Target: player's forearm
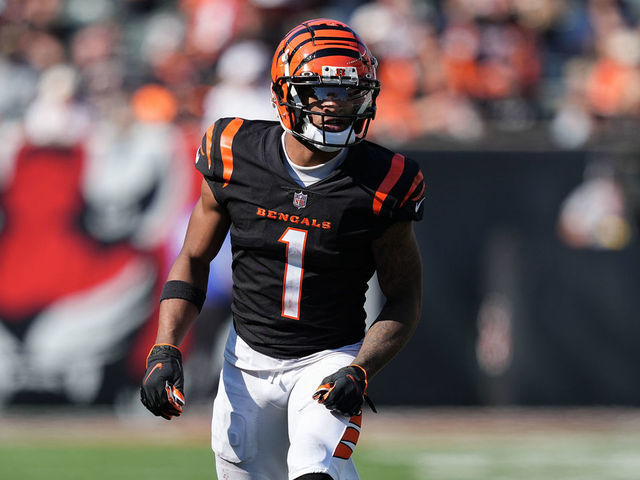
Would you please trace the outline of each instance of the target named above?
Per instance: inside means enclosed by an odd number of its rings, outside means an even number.
[[[180,298],[170,298],[162,301],[160,305],[158,327],[156,343],[166,343],[179,346],[198,316],[199,312],[195,304]],[[206,293],[209,270],[209,263],[191,257],[181,252],[170,270],[167,281],[176,280],[185,282]]]
[[[419,301],[388,301],[385,305],[377,320],[371,326],[366,334],[360,351],[353,363],[362,366],[366,371],[369,379],[373,378],[406,344],[412,336],[419,321]]]
[[[382,311],[367,333],[359,354],[354,362],[365,369],[370,379],[376,374],[401,350],[411,337],[417,325],[420,314],[422,293],[422,271],[420,254],[411,222],[405,221],[392,224],[383,235],[372,243],[372,248],[380,287],[387,300]]]
[[[155,344],[170,344],[175,346],[179,346],[198,316],[198,310],[194,304],[182,299],[168,299],[161,302],[156,340]]]
[[[206,292],[208,281],[210,260],[202,260],[195,256],[190,255],[182,249],[168,274],[167,281],[174,280],[180,280],[188,283]]]

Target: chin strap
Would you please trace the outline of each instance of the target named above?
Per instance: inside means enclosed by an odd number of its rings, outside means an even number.
[[[312,124],[307,115],[303,119],[303,124],[302,132],[297,136],[309,141],[316,148],[322,151],[329,152],[334,152],[347,147],[356,142],[356,138],[353,134],[353,124],[347,129],[341,132],[323,132],[323,130]],[[324,145],[325,140],[332,145]]]

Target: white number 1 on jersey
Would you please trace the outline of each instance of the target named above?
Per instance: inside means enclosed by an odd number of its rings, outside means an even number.
[[[285,317],[298,320],[300,315],[300,305],[301,287],[304,268],[303,259],[307,235],[307,231],[290,227],[288,227],[278,241],[286,244],[286,262],[283,285],[282,308],[282,316]]]

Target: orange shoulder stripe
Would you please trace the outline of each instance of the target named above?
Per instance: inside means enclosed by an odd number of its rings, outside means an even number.
[[[425,191],[425,185],[423,182],[422,187],[418,193],[414,196],[411,199],[414,201],[416,201],[420,199],[423,195]]]
[[[415,189],[424,179],[423,175],[421,171],[420,170],[414,179],[406,195],[402,201],[400,205],[401,206],[405,204],[411,194]],[[424,185],[423,187],[420,193],[424,192]]]
[[[233,157],[232,146],[233,140],[244,120],[240,118],[235,118],[226,126],[221,135],[220,140],[220,147],[223,165],[223,172],[222,176],[224,181],[223,188],[228,186],[233,170]]]
[[[400,177],[404,169],[404,156],[396,153],[392,160],[391,166],[384,179],[380,185],[374,196],[373,203],[373,210],[376,215],[379,214],[383,204],[389,193],[395,185]]]
[[[206,151],[204,152],[206,157],[208,161],[208,168],[211,169],[211,161],[210,152],[212,144],[212,139],[213,131],[215,126],[214,122],[208,129],[206,132],[206,140],[205,145]]]

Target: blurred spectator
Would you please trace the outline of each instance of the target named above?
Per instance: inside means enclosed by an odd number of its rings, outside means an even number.
[[[70,146],[80,143],[88,134],[90,121],[88,113],[83,105],[74,101],[77,79],[76,70],[72,67],[60,64],[47,69],[42,75],[40,79],[37,96],[26,110],[24,122],[26,136],[29,142],[34,145],[47,145]]]
[[[268,70],[270,69],[272,52],[264,44],[254,41],[244,41],[232,45],[225,50],[217,63],[216,70],[216,81],[207,94],[204,100],[203,130],[220,117],[237,116],[249,119],[277,120],[277,116],[271,104]]]
[[[518,16],[513,2],[504,1],[464,2],[450,0],[444,5],[451,16],[442,34],[443,61],[448,84],[455,91],[474,99],[487,118],[494,120],[500,128],[510,130],[530,127],[535,112],[532,100],[537,92],[541,72],[536,32]]]
[[[120,125],[114,117],[97,123],[90,144],[90,152],[84,178],[84,193],[87,204],[86,225],[90,233],[101,240],[109,243],[126,239],[140,248],[147,249],[161,245],[167,239],[172,228],[172,221],[190,201],[190,176],[189,165],[181,161],[177,154],[184,140],[180,131],[173,123],[177,112],[176,100],[169,90],[159,85],[145,85],[133,93],[129,105],[120,105],[121,109],[129,109],[121,112]]]
[[[176,123],[197,137],[196,129],[227,112],[228,98],[246,98],[240,111],[233,105],[234,112],[256,118],[274,118],[260,97],[265,89],[259,65],[269,61],[273,41],[299,19],[328,15],[343,15],[363,37],[380,61],[379,73],[384,85],[371,135],[399,144],[435,135],[456,141],[475,141],[495,135],[494,131],[525,131],[549,120],[550,138],[563,148],[576,148],[598,138],[612,118],[637,118],[639,98],[638,65],[640,42],[636,24],[640,8],[632,1],[518,0],[445,0],[425,2],[414,0],[384,0],[347,2],[228,0],[123,1],[119,2],[65,0],[30,1],[7,0],[0,14],[0,79],[17,85],[14,94],[0,94],[0,115],[18,117],[34,94],[35,76],[56,64],[68,62],[78,70],[79,97],[100,116],[118,96],[151,82],[168,87],[177,101]],[[229,71],[236,76],[230,83]]]
[[[584,181],[574,189],[561,205],[558,223],[558,230],[560,238],[569,246],[578,249],[617,250],[625,248],[631,240],[634,227],[631,209],[619,178],[615,159],[597,157],[590,162],[586,171]]]
[[[583,52],[568,59],[563,81],[564,87],[564,95],[557,106],[554,120],[551,124],[553,136],[559,145],[572,148],[579,147],[596,138],[602,141],[607,134],[608,124],[622,118],[637,118],[640,113],[640,36],[636,28],[632,28],[632,20],[625,15],[624,4],[605,0],[590,0],[586,11],[588,24],[592,33],[590,41]]]
[[[595,127],[594,120],[589,113],[587,102],[585,79],[588,77],[589,63],[583,59],[572,59],[566,63],[563,79],[565,91],[563,99],[558,103],[554,118],[550,124],[551,136],[559,146],[566,148],[576,148],[585,144],[592,134]]]
[[[0,121],[8,119],[19,119],[23,114],[28,104],[35,94],[37,82],[37,74],[25,65],[15,62],[7,58],[0,57],[0,85],[11,85],[11,88],[4,88],[0,89]]]
[[[638,68],[640,57],[640,37],[637,32],[623,28],[619,28],[607,34],[601,41],[599,57],[592,67],[586,79],[586,92],[588,103],[592,112],[596,115],[605,116],[633,114],[638,112],[638,108],[640,104],[640,72]]]
[[[219,55],[222,49],[236,37],[260,29],[260,17],[257,13],[256,8],[249,2],[241,0],[180,0],[180,5],[183,11],[188,16],[185,45],[187,53],[196,57],[203,61],[214,61]]]
[[[371,136],[392,144],[398,144],[425,133],[418,109],[413,101],[422,93],[420,81],[423,73],[419,64],[420,54],[430,30],[427,22],[428,8],[417,9],[420,4],[411,0],[381,0],[361,5],[354,11],[349,23],[358,32],[377,58],[379,63],[378,75],[383,87],[377,102],[378,108],[375,121],[371,127]]]

